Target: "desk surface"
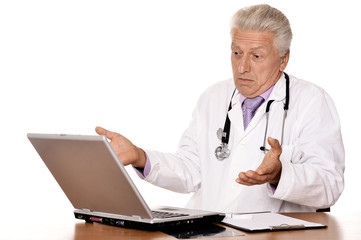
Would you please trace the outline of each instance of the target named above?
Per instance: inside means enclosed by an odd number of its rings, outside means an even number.
[[[100,224],[92,224],[82,221],[74,219],[71,214],[50,220],[46,217],[30,219],[26,221],[0,223],[0,239],[59,239],[65,240],[67,239],[78,240],[89,239],[96,240],[105,239],[109,240],[116,239],[151,239],[155,240],[176,239],[161,232],[152,232],[114,227]],[[246,236],[214,238],[216,237],[206,238],[212,240],[218,240],[239,239],[244,240],[253,239],[251,240],[265,239],[270,240],[275,239],[279,240],[288,239],[297,240],[314,239],[321,240],[325,239],[330,240],[359,239],[361,235],[361,213],[334,213],[289,213],[284,215],[286,215],[308,221],[321,223],[329,227],[325,229],[300,230],[275,232],[253,233],[244,233]]]

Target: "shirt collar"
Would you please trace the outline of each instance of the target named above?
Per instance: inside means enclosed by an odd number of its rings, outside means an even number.
[[[266,101],[267,101],[272,92],[273,89],[275,85],[272,85],[268,90],[263,93],[258,96],[260,96]],[[246,98],[247,97],[243,96],[239,91],[239,97],[241,105],[243,102]]]

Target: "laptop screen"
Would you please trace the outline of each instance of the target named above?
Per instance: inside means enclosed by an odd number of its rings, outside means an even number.
[[[76,209],[87,209],[93,211],[109,213],[130,216],[139,216],[143,218],[151,218],[151,212],[141,195],[127,173],[124,167],[113,150],[107,139],[103,136],[58,135],[54,134],[28,134],[29,139],[48,168],[72,204]]]

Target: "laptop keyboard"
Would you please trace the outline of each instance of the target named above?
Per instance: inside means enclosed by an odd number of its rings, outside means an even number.
[[[153,211],[152,210],[153,217],[158,218],[164,218],[162,219],[167,218],[177,217],[190,216],[187,214],[179,213],[169,212]]]

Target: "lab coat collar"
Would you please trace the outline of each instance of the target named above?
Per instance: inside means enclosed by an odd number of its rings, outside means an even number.
[[[244,131],[243,122],[243,116],[240,99],[240,92],[236,89],[235,93],[232,99],[232,109],[228,112],[231,122],[235,124],[233,125],[236,129],[236,132],[244,133],[240,135],[241,139],[247,135],[258,123],[264,114],[268,100],[280,101],[284,101],[286,95],[285,90],[286,92],[286,79],[283,73],[280,78],[276,83],[267,101],[266,101],[260,106],[252,120],[246,129]]]
[[[269,98],[269,100],[281,101],[285,99],[286,97],[286,79],[283,73],[282,75],[278,81],[277,81],[273,90]]]
[[[284,74],[282,74],[280,78],[276,83],[268,99],[268,100],[272,100],[279,101],[284,100],[286,96],[285,92],[286,90],[286,80]],[[236,104],[240,103],[240,97],[241,95],[237,88],[232,99],[232,109]]]

